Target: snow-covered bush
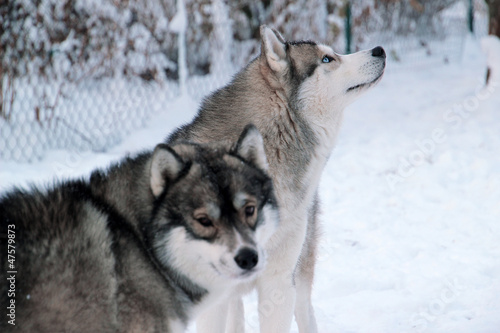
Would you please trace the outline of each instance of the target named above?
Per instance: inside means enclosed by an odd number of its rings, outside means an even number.
[[[234,64],[238,67],[244,65],[260,51],[260,44],[259,28],[261,24],[267,24],[275,28],[282,33],[284,37],[290,40],[299,40],[304,39],[320,41],[331,44],[340,36],[340,30],[334,30],[328,18],[331,11],[330,2],[340,3],[345,1],[339,0],[285,0],[263,1],[236,0],[238,1],[229,1],[230,11],[230,17],[233,24],[234,51],[232,56]]]
[[[48,89],[52,90],[55,82],[61,87],[55,95],[63,94],[64,86],[70,83],[78,83],[85,80],[121,76],[139,76],[146,79],[164,79],[166,69],[176,66],[169,59],[168,48],[165,42],[165,16],[161,11],[163,0],[151,1],[71,0],[44,0],[38,1],[21,0],[8,2],[1,7],[2,18],[0,36],[0,65],[2,100],[1,116],[8,119],[11,112],[9,107],[20,92],[13,91],[14,81],[26,78],[32,87],[39,87],[32,92],[39,101],[39,105],[35,107],[35,117],[40,118],[39,112],[58,99],[48,98],[55,93],[44,88],[46,82]]]

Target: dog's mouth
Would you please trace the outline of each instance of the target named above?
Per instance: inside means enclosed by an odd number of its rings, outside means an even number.
[[[250,269],[252,270],[248,270],[241,272],[236,273],[234,272],[231,274],[224,274],[225,276],[231,280],[235,281],[239,281],[241,282],[251,280],[255,278],[258,274],[260,270],[258,269]]]
[[[252,279],[256,277],[257,275],[261,270],[261,266],[259,265],[251,269],[247,270],[243,270],[235,271],[232,269],[228,267],[223,263],[221,267],[216,267],[216,265],[212,264],[211,263],[212,268],[216,271],[219,276],[223,276],[230,279],[230,280],[234,280],[243,281]]]
[[[382,73],[373,80],[369,82],[367,82],[360,84],[354,86],[347,89],[347,93],[364,88],[367,88],[375,84],[380,80],[384,73],[384,71],[382,71]]]
[[[247,270],[241,273],[240,273],[238,277],[241,279],[250,279],[256,276],[259,271],[261,270],[257,269],[250,269],[252,270]]]

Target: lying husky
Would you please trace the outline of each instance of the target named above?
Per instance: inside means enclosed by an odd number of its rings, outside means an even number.
[[[233,286],[253,279],[266,263],[264,245],[277,227],[278,213],[271,180],[263,170],[267,167],[261,135],[254,127],[248,126],[233,148],[182,143],[169,146],[161,144],[153,151],[126,159],[105,172],[95,171],[88,181],[67,181],[47,190],[34,189],[30,191],[16,190],[0,199],[1,233],[1,248],[14,250],[10,259],[4,251],[0,257],[1,269],[0,276],[1,306],[10,316],[1,319],[0,332],[184,332],[188,320],[226,296]]]
[[[344,108],[381,80],[385,66],[385,51],[380,47],[348,55],[337,55],[330,47],[310,41],[286,42],[278,32],[262,26],[260,31],[262,42],[260,55],[245,68],[227,85],[206,98],[193,122],[179,129],[167,140],[171,143],[180,140],[190,140],[203,143],[212,141],[235,140],[244,125],[250,122],[256,125],[263,136],[270,174],[274,182],[282,223],[266,247],[269,255],[269,264],[256,283],[259,300],[260,325],[262,333],[274,333],[289,332],[294,310],[300,332],[317,332],[316,324],[311,303],[311,294],[318,234],[317,217],[318,208],[317,191],[322,171],[334,146],[342,119]],[[223,332],[228,317],[227,332],[242,332],[244,324],[240,297],[236,297],[206,313],[198,323],[199,332]],[[227,317],[228,309],[233,312]]]

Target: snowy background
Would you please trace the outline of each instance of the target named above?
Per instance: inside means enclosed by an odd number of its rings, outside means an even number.
[[[432,67],[406,67],[389,63],[385,76],[379,85],[346,110],[346,115],[337,146],[323,174],[320,191],[323,206],[321,218],[324,231],[320,249],[313,299],[321,332],[364,332],[371,333],[430,332],[497,333],[500,329],[500,85],[492,85],[488,91],[484,89],[486,58],[480,49],[479,41],[471,37],[466,44],[464,57],[459,63]],[[144,128],[129,135],[123,142],[104,153],[81,153],[64,150],[51,150],[41,161],[31,164],[0,161],[0,188],[3,193],[14,185],[23,186],[31,182],[44,184],[55,178],[86,176],[96,167],[104,167],[128,154],[151,148],[176,127],[192,118],[199,102],[190,98],[178,98],[149,120]],[[247,297],[247,324],[249,332],[257,332],[257,317],[255,295]]]
[[[288,40],[311,39],[331,45],[340,53],[345,53],[347,42],[347,8],[345,0],[284,0],[262,1],[234,0],[41,0],[18,0],[0,8],[0,134],[0,159],[22,162],[37,161],[53,149],[102,152],[114,146],[181,95],[187,94],[196,100],[226,83],[231,74],[249,62],[260,50],[259,26],[264,23],[278,29]],[[461,59],[464,39],[467,32],[468,0],[430,0],[408,1],[367,0],[352,2],[350,13],[351,50],[355,51],[383,44],[391,61],[411,65],[454,63]],[[483,0],[473,0],[475,36],[484,36],[487,26],[487,8]]]
[[[320,332],[371,333],[433,332],[500,333],[500,67],[500,41],[486,38],[481,45],[479,38],[471,36],[457,42],[451,50],[458,50],[453,58],[444,58],[439,40],[421,47],[417,60],[389,58],[386,73],[380,84],[347,109],[337,145],[323,174],[320,189],[323,231],[313,297]],[[230,71],[219,67],[218,79],[214,80],[213,75],[197,76],[193,73],[205,67],[188,60],[185,93],[175,84],[166,79],[156,85],[121,74],[111,78],[104,75],[98,80],[63,87],[66,97],[52,115],[51,123],[67,121],[66,125],[38,130],[45,141],[28,136],[19,144],[44,153],[35,156],[32,163],[17,162],[0,154],[0,194],[13,187],[49,183],[55,178],[87,177],[93,168],[104,167],[128,154],[152,148],[178,126],[189,121],[195,114],[201,97],[226,80]],[[17,101],[19,110],[33,110],[46,93],[46,99],[57,98],[58,82],[73,82],[64,76],[55,81],[56,90],[38,91],[38,98]],[[246,298],[248,332],[257,332],[256,296],[252,294]],[[77,118],[67,118],[64,112],[85,114],[96,119],[94,124],[80,125]],[[138,26],[129,33],[143,34],[144,49],[153,50],[146,30]],[[0,138],[5,139],[20,131],[19,127],[1,126]],[[494,69],[490,86],[483,86],[487,61]],[[69,139],[48,143],[60,132],[69,131],[74,134],[75,124],[79,135],[58,134]],[[241,41],[237,51],[248,55],[254,46]],[[14,83],[22,90],[34,82],[25,78]],[[186,27],[180,17],[171,29],[178,31]],[[103,6],[105,15],[115,18],[114,8]],[[130,70],[144,68],[128,66],[125,57],[119,65]],[[161,21],[156,26],[161,33],[168,25]],[[10,119],[19,121],[28,119],[14,113]],[[91,109],[80,100],[94,100]],[[119,121],[131,119],[136,123],[124,125]],[[386,45],[372,36],[371,43]],[[285,21],[279,27],[292,31]],[[182,64],[163,62],[176,68]],[[220,27],[219,36],[229,33]],[[217,15],[229,15],[221,8]],[[195,18],[203,24],[204,17]]]

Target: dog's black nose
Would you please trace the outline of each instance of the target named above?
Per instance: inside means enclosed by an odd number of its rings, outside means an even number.
[[[386,54],[383,48],[379,46],[378,46],[372,49],[372,56],[377,57],[379,57],[386,58]]]
[[[258,255],[256,251],[252,249],[248,248],[244,248],[238,252],[234,259],[238,266],[243,269],[248,270],[252,269],[253,268],[257,265],[258,261]]]

